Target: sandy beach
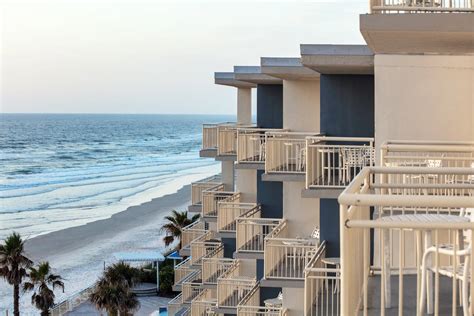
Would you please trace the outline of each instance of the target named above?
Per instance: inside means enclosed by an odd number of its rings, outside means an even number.
[[[182,188],[175,193],[163,196],[137,206],[133,206],[122,212],[115,214],[110,218],[54,232],[27,240],[26,249],[28,256],[36,262],[41,261],[49,261],[53,268],[55,273],[59,274],[65,278],[66,293],[57,293],[57,302],[62,299],[92,284],[100,274],[104,265],[114,262],[113,253],[121,251],[136,251],[147,248],[163,248],[162,237],[160,229],[164,221],[164,217],[172,210],[185,210],[190,201],[190,184]],[[37,313],[30,304],[30,298],[28,294],[24,294],[21,300],[22,315],[33,315]],[[11,288],[3,282],[0,286],[1,291],[0,302],[11,301]],[[3,302],[1,307],[6,308]]]

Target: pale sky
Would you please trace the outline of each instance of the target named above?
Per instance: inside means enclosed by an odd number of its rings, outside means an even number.
[[[14,0],[3,0],[0,5],[1,21],[0,112],[97,113],[180,113],[235,114],[236,95],[235,88],[213,85],[213,71],[232,71],[233,65],[258,65],[261,57],[299,57],[299,44],[364,44],[359,31],[359,14],[368,12],[369,0],[115,0],[38,0],[34,1]]]

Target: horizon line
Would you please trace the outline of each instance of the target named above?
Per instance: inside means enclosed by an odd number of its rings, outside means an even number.
[[[10,112],[0,112],[0,115],[7,114],[15,114],[19,115],[24,114],[31,114],[46,115],[50,114],[57,115],[81,115],[79,114],[86,115],[212,115],[216,116],[223,115],[236,116],[236,114],[231,114],[227,113],[219,114],[197,113],[108,113],[104,112],[102,113],[80,112],[69,113],[65,112]]]

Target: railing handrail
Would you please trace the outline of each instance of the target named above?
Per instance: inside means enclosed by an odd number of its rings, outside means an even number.
[[[326,249],[326,241],[322,241],[319,246],[317,250],[313,256],[306,265],[304,273],[306,274],[307,271],[310,271],[315,268],[314,266],[317,262],[320,257],[325,253]]]
[[[191,258],[189,257],[179,263],[175,265],[174,269],[176,270],[181,268],[185,268],[187,267],[186,265],[191,263]]]
[[[204,229],[197,228],[193,228],[193,227],[198,225],[199,224],[205,224],[205,223],[198,220],[182,228],[182,230],[206,230],[203,228]]]
[[[261,128],[257,127],[253,128],[248,128],[244,127],[242,128],[238,128],[238,133],[245,133],[250,132],[248,133],[266,132],[284,132],[289,131],[289,129],[277,128]],[[262,135],[264,135],[263,133]]]
[[[417,145],[415,146],[422,145],[474,145],[474,141],[451,141],[423,140],[390,140],[386,141],[381,144],[381,148],[386,148],[387,146],[400,145],[412,145],[410,146]]]
[[[265,237],[265,240],[272,238],[273,238],[279,234],[281,232],[287,227],[287,221],[288,220],[284,219]]]
[[[236,219],[239,222],[244,222],[249,224],[252,225],[252,224],[259,225],[263,224],[268,223],[280,224],[283,220],[284,219],[278,218],[260,218],[244,217],[240,217]],[[254,223],[248,223],[250,222],[256,222]],[[244,215],[247,214],[246,212]]]
[[[464,145],[460,144],[452,145],[440,145],[418,144],[388,144],[380,147],[383,149],[390,151],[416,152],[474,152],[474,144]]]
[[[307,136],[308,141],[309,140],[322,141],[345,142],[366,142],[370,143],[375,141],[375,138],[371,137],[341,137],[321,136]],[[346,145],[341,145],[344,146]]]
[[[297,132],[287,131],[283,131],[281,132],[266,132],[265,135],[268,138],[276,138],[280,140],[285,140],[284,136],[293,136],[302,137],[300,138],[288,138],[288,140],[300,140],[300,139],[305,141],[306,137],[315,136],[321,135],[321,133],[315,132]]]

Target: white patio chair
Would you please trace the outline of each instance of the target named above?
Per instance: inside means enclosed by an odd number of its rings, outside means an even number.
[[[421,292],[419,306],[421,315],[423,314],[426,300],[427,284],[427,275],[428,271],[433,272],[437,270],[439,274],[451,278],[456,277],[461,283],[462,306],[464,316],[469,315],[469,306],[468,291],[471,280],[471,276],[470,265],[472,246],[470,243],[471,231],[463,231],[463,235],[459,239],[458,244],[441,244],[437,246],[432,246],[425,250],[422,261],[421,272],[422,272],[421,285]],[[436,254],[437,248],[440,255],[443,255],[453,257],[453,260],[460,261],[455,272],[453,266],[441,266],[437,268],[436,266],[427,266],[427,261],[431,255]],[[470,208],[462,210],[459,216],[464,216],[469,218],[471,222],[474,222],[474,209]],[[467,247],[462,248],[463,242],[463,237],[466,241]],[[461,258],[465,259],[461,262]],[[456,246],[456,252],[454,251]]]

